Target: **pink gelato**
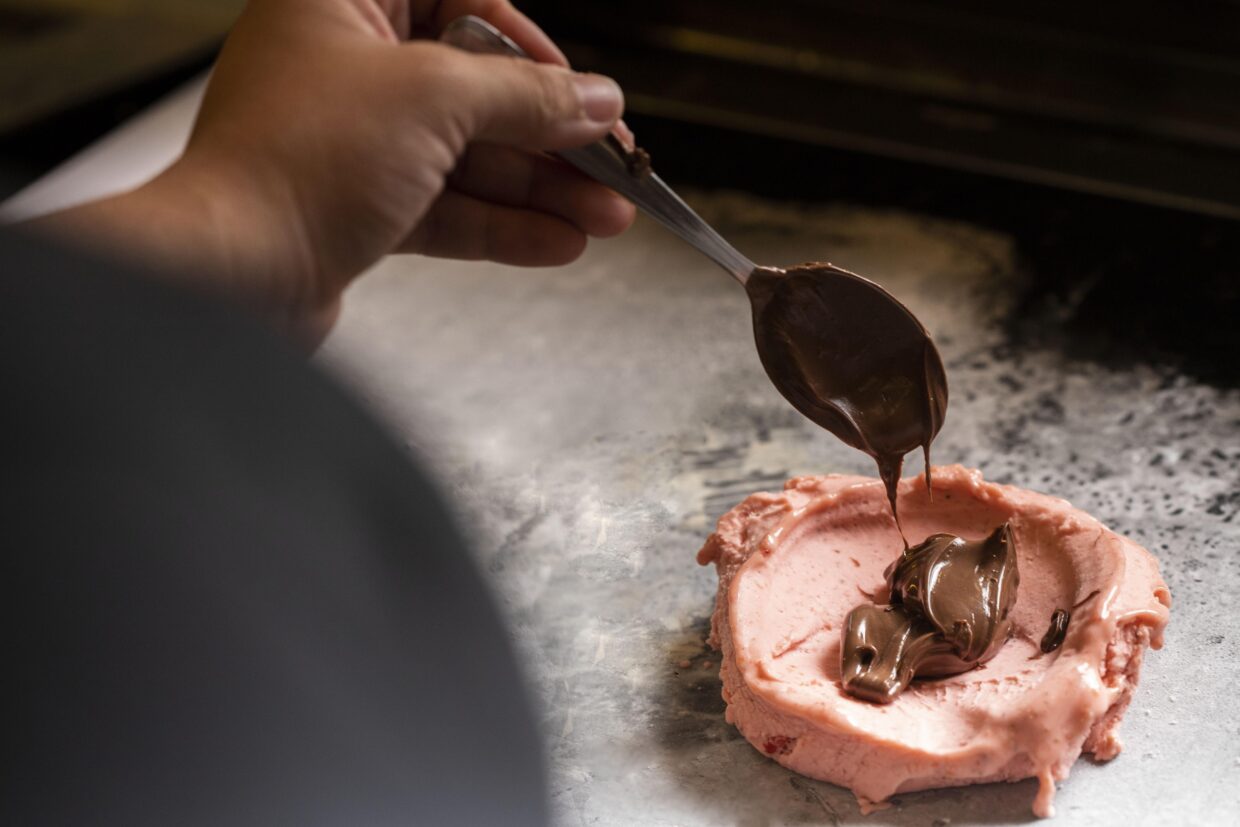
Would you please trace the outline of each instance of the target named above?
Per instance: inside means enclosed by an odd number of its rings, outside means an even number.
[[[976,540],[1010,520],[1017,552],[1021,583],[1012,612],[1012,636],[995,658],[978,669],[943,679],[915,682],[890,705],[872,704],[845,694],[840,687],[840,629],[851,608],[886,591],[883,571],[903,548],[880,480],[849,476],[804,477],[790,480],[782,493],[755,493],[725,515],[698,555],[699,564],[716,563],[719,585],[710,642],[724,653],[721,668],[726,716],[756,748],[792,770],[852,789],[864,812],[898,792],[1033,777],[1041,783],[1032,809],[1040,816],[1053,815],[1054,781],[1063,780],[1082,751],[1109,760],[1121,750],[1117,727],[1135,689],[1145,647],[1160,648],[1171,598],[1152,555],[1061,499],[984,481],[980,473],[953,466],[934,469],[934,503],[920,478],[900,482],[901,519],[910,542],[941,531]],[[1055,610],[1075,607],[1062,647],[1047,655],[1038,648]]]

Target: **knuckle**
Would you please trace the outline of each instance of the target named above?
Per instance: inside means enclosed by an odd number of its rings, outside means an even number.
[[[467,56],[458,50],[445,45],[431,42],[422,42],[403,47],[409,50],[412,68],[411,72],[419,89],[424,93],[454,94],[467,84]]]
[[[463,105],[471,82],[469,65],[466,60],[467,56],[450,47],[430,43],[411,46],[409,79],[409,83],[402,89],[400,110],[409,113],[424,127],[448,144],[453,155],[463,151],[466,137],[472,130],[469,108]]]
[[[566,69],[555,67],[542,67],[543,88],[544,102],[546,106],[546,113],[555,118],[571,118],[578,114],[577,110],[581,107],[577,98],[577,90],[573,86],[572,78]]]
[[[555,67],[529,64],[533,77],[533,86],[532,103],[537,106],[539,114],[546,118],[558,119],[571,117],[576,114],[577,103],[568,72]]]

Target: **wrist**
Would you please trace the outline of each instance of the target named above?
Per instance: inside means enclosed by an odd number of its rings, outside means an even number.
[[[338,309],[338,292],[319,288],[324,284],[290,201],[282,201],[277,187],[265,187],[259,178],[231,173],[229,164],[186,156],[149,182],[129,192],[64,210],[29,222],[28,230],[99,250],[185,287],[218,295],[302,339],[319,340],[328,331]]]
[[[310,263],[302,255],[303,244],[288,210],[255,177],[236,173],[226,163],[206,161],[188,154],[132,195],[142,212],[161,214],[154,224],[164,230],[167,262],[209,286],[265,311],[281,307],[291,311],[295,305],[312,304],[312,298],[293,289]]]
[[[316,330],[325,316],[333,319],[338,297],[325,289],[290,193],[281,191],[278,181],[264,181],[261,172],[237,169],[223,161],[188,154],[152,181],[128,195],[134,231],[153,238],[154,248],[149,263],[163,273],[183,278],[191,285],[216,293],[284,328]]]

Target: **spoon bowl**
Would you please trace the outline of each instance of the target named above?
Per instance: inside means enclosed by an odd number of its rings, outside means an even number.
[[[761,362],[776,388],[803,415],[876,460],[895,513],[895,488],[907,453],[921,446],[926,453],[925,473],[930,481],[928,447],[942,425],[948,402],[946,376],[942,360],[928,332],[912,313],[878,284],[828,263],[808,263],[782,270],[758,267],[745,285],[753,310],[754,336]]]

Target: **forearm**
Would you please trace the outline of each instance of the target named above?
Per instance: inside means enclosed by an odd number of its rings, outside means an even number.
[[[209,169],[181,160],[149,182],[129,192],[94,201],[26,222],[23,228],[35,233],[51,235],[132,263],[157,276],[180,282],[189,288],[214,293],[259,315],[279,328],[317,337],[324,315],[328,326],[335,312],[333,299],[309,294],[319,280],[312,277],[313,262],[298,252],[308,249],[294,221],[273,216],[270,191],[260,190],[257,181],[232,180],[217,166]],[[290,284],[306,286],[306,295],[288,296]],[[304,278],[289,278],[290,273],[300,272]]]

